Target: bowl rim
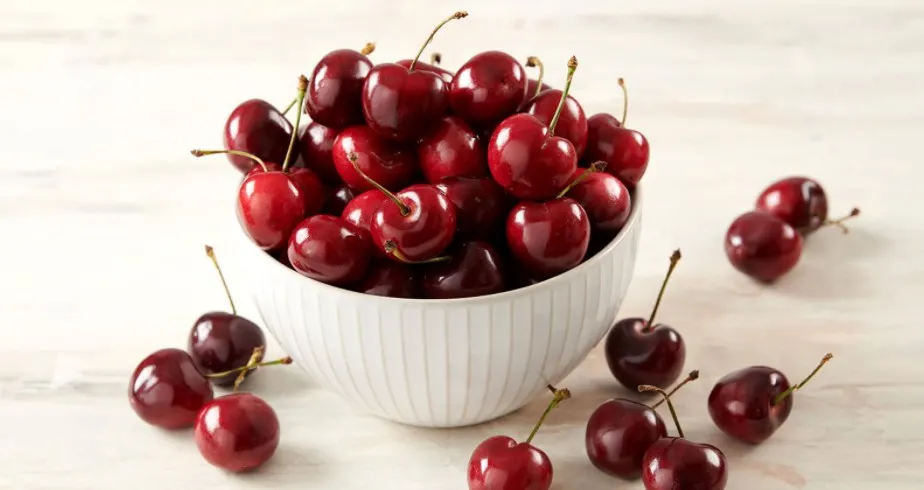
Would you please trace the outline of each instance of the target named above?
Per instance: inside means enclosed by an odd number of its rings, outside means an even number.
[[[367,294],[328,284],[303,275],[281,263],[271,255],[258,247],[246,237],[238,222],[237,230],[238,236],[242,237],[251,250],[261,257],[261,260],[270,262],[269,266],[281,269],[283,273],[292,275],[300,280],[310,281],[317,287],[323,290],[329,290],[333,293],[361,299],[422,306],[447,305],[456,306],[498,300],[511,300],[524,296],[530,296],[537,292],[537,288],[550,288],[559,283],[565,282],[572,276],[578,274],[580,270],[596,266],[603,261],[603,256],[611,252],[624,240],[630,230],[638,225],[643,194],[641,184],[637,184],[631,191],[631,211],[626,223],[616,236],[592,258],[563,273],[540,282],[516,289],[488,295],[461,298],[439,299],[402,298]]]

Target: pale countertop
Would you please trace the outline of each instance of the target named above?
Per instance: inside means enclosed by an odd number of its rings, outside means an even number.
[[[495,48],[544,58],[551,83],[560,83],[568,55],[582,61],[572,89],[589,113],[620,110],[617,76],[626,76],[631,92],[629,123],[645,133],[653,144],[637,273],[620,315],[647,315],[673,248],[685,253],[659,316],[686,335],[689,369],[700,368],[703,377],[675,399],[688,437],[717,444],[727,452],[732,490],[920,488],[924,473],[924,370],[921,363],[924,334],[918,313],[924,284],[921,143],[924,127],[924,5],[915,0],[673,0],[657,2],[532,2],[422,2],[383,0],[336,2],[253,2],[248,0],[72,1],[35,0],[0,4],[0,237],[0,422],[0,489],[217,488],[436,490],[465,488],[465,465],[475,444],[493,434],[524,437],[546,403],[545,398],[510,416],[475,428],[442,431],[407,428],[364,415],[291,369],[264,370],[249,385],[276,408],[282,424],[282,443],[272,463],[256,474],[233,477],[211,467],[199,456],[189,432],[167,434],[143,424],[130,409],[126,397],[128,377],[137,362],[157,348],[183,345],[192,321],[206,310],[226,308],[223,293],[201,246],[210,242],[230,270],[235,258],[227,245],[234,228],[231,204],[237,175],[223,158],[196,160],[187,154],[192,147],[219,146],[223,119],[240,100],[259,96],[282,105],[291,99],[296,78],[329,50],[377,41],[376,61],[412,56],[433,24],[461,6],[472,15],[440,32],[433,46],[453,68],[478,51]],[[772,179],[797,173],[815,176],[827,187],[833,214],[863,208],[848,236],[830,228],[811,238],[798,269],[773,288],[757,286],[730,268],[721,246],[726,227]],[[704,399],[719,376],[751,364],[770,364],[799,379],[829,350],[836,358],[799,395],[791,418],[772,440],[748,449],[721,436],[708,417]],[[599,401],[626,393],[610,378],[599,349],[563,384],[576,395],[553,414],[535,442],[554,460],[556,490],[642,488],[605,477],[590,466],[583,450],[584,421]],[[234,289],[247,279],[230,274]],[[246,315],[259,319],[242,296]]]

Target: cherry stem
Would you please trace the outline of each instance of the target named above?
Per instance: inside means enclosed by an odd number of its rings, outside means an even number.
[[[557,389],[551,385],[547,385],[547,387],[553,394],[553,398],[552,400],[532,430],[525,443],[529,444],[534,438],[540,428],[545,421],[548,415],[564,400],[571,398],[571,392],[567,389]]]
[[[300,109],[296,113],[296,118],[286,155],[282,165],[282,170],[284,173],[287,169],[298,137],[298,131],[301,115],[303,111]],[[299,108],[303,105],[308,85],[308,80],[304,75],[300,75],[298,79],[298,93],[296,101]]]
[[[384,244],[384,249],[385,253],[393,256],[403,263],[410,264],[425,264],[443,262],[451,261],[451,256],[440,256],[420,261],[414,261],[405,256],[398,248],[396,243],[392,240],[387,240]]]
[[[435,35],[444,25],[453,20],[467,17],[468,13],[465,11],[460,11],[455,13],[438,24],[421,47],[418,53],[408,67],[408,72],[412,72],[414,69],[417,62],[422,55],[425,49],[433,39]]]
[[[626,119],[627,121],[628,101],[628,93],[627,88],[625,82],[623,78],[619,78],[618,83],[623,93],[624,98],[622,118],[620,122],[621,126],[625,127]]]
[[[670,392],[667,393],[668,397],[672,397],[678,390],[688,383],[698,379],[699,375],[699,370],[692,370],[688,375],[688,377],[672,388]],[[651,406],[652,409],[656,409],[662,404],[664,403],[664,399]]]
[[[298,98],[293,98],[293,99],[284,110],[281,115],[285,116],[298,102]]]
[[[209,245],[205,245],[205,249],[206,253],[211,260],[218,273],[222,283],[225,292],[227,297],[230,304],[232,314],[237,314],[237,310],[224,275],[215,256],[213,248]]]
[[[367,42],[364,47],[360,50],[360,53],[367,56],[375,51],[376,45],[374,42]]]
[[[832,353],[827,353],[815,369],[800,383],[791,387],[782,393],[781,393],[772,401],[771,405],[774,406],[780,403],[794,392],[800,389],[812,379],[828,361],[830,361],[833,357]]]
[[[603,161],[597,161],[592,164],[583,172],[579,175],[558,194],[555,198],[563,198],[570,190],[589,176],[590,174],[601,171],[607,166],[607,162]]]
[[[849,228],[843,225],[843,222],[859,215],[861,210],[858,208],[853,208],[849,214],[845,216],[835,220],[830,220],[826,219],[823,224],[823,226],[833,225],[840,228],[844,234],[849,233]]]
[[[549,137],[554,136],[554,132],[563,110],[570,88],[574,74],[578,65],[576,57],[572,56],[568,62],[568,70],[566,80],[560,100],[549,126]]]
[[[358,157],[355,152],[350,152],[348,157],[353,167],[360,176],[376,189],[380,191],[384,194],[399,207],[399,210],[402,216],[408,216],[411,212],[411,208],[393,193],[364,173],[358,166]]]
[[[641,385],[637,387],[639,392],[657,392],[661,394],[666,402],[678,432],[679,438],[684,438],[684,434],[680,425],[676,411],[670,399],[670,395],[660,388],[650,385]]]
[[[439,52],[435,52],[431,54],[430,59],[430,63],[435,66],[439,66],[442,60],[442,56]]]
[[[663,281],[654,306],[647,323],[644,328],[643,331],[647,332],[652,330],[655,317],[658,310],[669,280],[675,268],[681,257],[681,251],[678,249],[673,252],[670,258],[670,263],[668,271]]]
[[[526,66],[529,67],[534,67],[538,68],[537,86],[535,93],[531,96],[534,97],[539,94],[542,90],[542,84],[544,76],[544,65],[538,57],[532,56],[527,57]]]
[[[264,172],[269,172],[269,171],[264,161],[260,158],[253,154],[237,150],[206,150],[194,149],[190,153],[196,157],[219,154],[229,154],[241,156],[251,159],[261,166]]]

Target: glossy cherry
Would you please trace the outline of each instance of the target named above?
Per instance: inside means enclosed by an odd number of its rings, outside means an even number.
[[[675,250],[670,259],[670,265],[649,318],[628,318],[618,321],[611,329],[606,338],[604,350],[608,366],[614,377],[627,388],[633,391],[640,385],[668,386],[676,381],[682,371],[686,355],[685,343],[682,336],[672,327],[662,324],[654,324],[654,320],[670,278],[681,256],[680,250]]]
[[[769,438],[789,417],[793,406],[793,393],[803,387],[833,357],[829,352],[811,374],[797,385],[791,385],[785,375],[776,369],[765,366],[753,366],[730,373],[718,381],[710,393],[708,400],[709,414],[716,425],[724,432],[735,439],[752,444],[760,444]]]
[[[363,122],[362,91],[367,76],[374,66],[367,56],[373,52],[375,47],[374,43],[368,43],[360,52],[350,49],[340,49],[333,51],[322,57],[313,70],[304,105],[304,112],[309,114],[312,120],[327,127],[337,130]]]
[[[562,401],[571,397],[568,390],[556,390],[553,386],[548,387],[554,393],[553,400],[543,414],[525,442],[519,443],[513,438],[501,435],[488,438],[476,447],[469,460],[467,476],[469,490],[549,490],[553,479],[553,469],[551,461],[546,453],[532,444],[532,440],[551,411]]]
[[[422,288],[424,297],[432,299],[450,299],[480,296],[498,293],[505,290],[505,280],[499,255],[490,244],[480,241],[470,241],[459,244],[449,252],[450,260],[426,265],[422,277]]]
[[[232,112],[225,123],[223,140],[225,149],[257,155],[260,159],[274,162],[282,162],[286,154],[293,131],[293,126],[278,109],[266,101],[258,99],[251,99],[240,104]],[[256,165],[255,160],[230,151],[227,155],[230,162],[242,173],[246,173]]]
[[[213,387],[198,369],[189,354],[179,349],[169,348],[156,351],[141,361],[134,371],[129,384],[129,400],[132,408],[140,418],[149,424],[166,429],[178,429],[192,426],[201,407],[213,398]]]
[[[726,255],[733,266],[739,271],[760,282],[771,283],[783,276],[797,265],[803,248],[803,238],[794,228],[774,215],[763,211],[751,211],[738,216],[728,228],[724,244]]]
[[[311,169],[300,167],[287,170],[287,174],[291,180],[299,190],[304,200],[304,216],[310,216],[320,212],[327,199],[327,192],[320,178]]]
[[[639,392],[658,392],[664,397],[677,429],[679,437],[664,437],[652,444],[642,458],[642,480],[646,490],[673,490],[684,489],[707,490],[724,490],[728,479],[726,458],[723,452],[712,445],[693,442],[685,439],[674,407],[667,393],[655,386],[643,385],[638,387]]]
[[[302,155],[298,165],[309,169],[316,173],[324,182],[331,184],[338,184],[342,181],[336,169],[333,159],[333,150],[334,142],[339,132],[334,129],[324,126],[316,122],[311,122],[301,128],[299,134],[299,147]]]
[[[490,240],[502,233],[502,226],[510,205],[502,188],[490,177],[477,179],[463,178],[447,178],[435,187],[443,192],[456,209],[457,223],[457,237],[476,237]]]
[[[846,233],[848,229],[843,226],[842,222],[859,214],[859,209],[855,208],[845,217],[835,220],[828,220],[828,201],[825,191],[816,180],[800,176],[794,176],[781,179],[775,182],[762,191],[757,200],[756,209],[760,211],[765,211],[776,216],[805,236],[826,225],[832,225],[840,227]]]
[[[362,96],[362,106],[366,121],[370,128],[385,137],[394,140],[408,142],[416,142],[438,121],[447,114],[449,103],[449,89],[447,83],[436,73],[416,68],[416,61],[441,27],[452,20],[467,17],[467,12],[457,12],[443,21],[433,30],[413,61],[406,67],[393,63],[378,64],[370,71],[363,87]]]
[[[586,212],[594,232],[607,238],[613,238],[625,226],[631,211],[631,196],[625,185],[615,177],[605,172],[595,171],[589,173],[575,184],[566,195],[578,202]],[[574,175],[576,179],[581,177],[587,170],[579,168]],[[602,162],[597,162],[591,165],[600,170],[606,165]]]
[[[489,142],[487,159],[491,175],[505,190],[517,198],[529,200],[542,200],[554,198],[570,181],[577,167],[577,155],[571,141],[555,135],[556,127],[566,99],[562,97],[550,125],[529,114],[517,114],[506,119],[496,128]],[[563,94],[567,95],[577,64],[576,58],[572,57],[568,64],[568,74]]]
[[[388,197],[383,193],[376,189],[366,191],[352,199],[346,206],[341,216],[344,220],[353,224],[364,231],[368,235],[370,243],[372,243],[370,232],[373,216],[380,206],[388,201]]]
[[[627,128],[626,122],[628,99],[624,81],[620,77],[619,84],[624,93],[625,98],[622,121],[607,113],[602,113],[591,116],[588,120],[588,130],[587,145],[583,157],[585,162],[589,163],[602,160],[607,163],[606,171],[617,177],[630,188],[635,187],[643,177],[647,169],[650,155],[650,149],[648,141],[641,132]]]
[[[588,122],[582,107],[575,98],[570,95],[564,95],[563,91],[555,89],[547,89],[532,97],[521,111],[531,115],[549,126],[558,113],[559,115],[554,131],[556,136],[566,139],[572,143],[579,159],[586,147],[588,132]],[[559,109],[563,96],[565,104]]]
[[[195,426],[195,441],[201,455],[210,463],[215,466],[231,472],[244,472],[253,470],[259,467],[272,457],[278,446],[280,438],[280,427],[278,417],[270,405],[255,395],[248,393],[233,393],[215,399],[206,404],[197,415]]]
[[[399,190],[411,182],[417,168],[417,155],[413,148],[388,140],[366,126],[356,126],[343,130],[335,140],[333,151],[333,159],[337,171],[343,181],[355,190],[364,191],[376,188],[364,178],[350,160],[349,155],[354,152],[357,156],[357,164],[361,172],[373,179],[379,184],[392,191]]]
[[[365,278],[354,288],[358,292],[379,296],[402,298],[421,298],[420,271],[417,267],[399,263],[391,260],[378,260],[371,264]]]
[[[410,68],[413,62],[415,69],[433,73],[439,76],[446,84],[451,84],[455,73],[438,66],[441,61],[442,57],[439,53],[431,53],[431,63],[423,62],[419,60],[416,61],[409,59],[400,60],[395,63],[406,68]]]
[[[544,74],[544,66],[539,58],[534,56],[527,57],[525,67],[537,67],[539,72],[537,79],[527,79],[527,94],[524,100],[524,105],[528,103],[534,97],[536,96],[541,92],[552,88],[550,86],[543,82]]]
[[[635,401],[622,398],[616,398],[605,401],[595,409],[588,420],[585,432],[585,448],[589,459],[594,466],[605,473],[625,479],[636,479],[641,476],[643,456],[649,447],[661,438],[667,437],[666,427],[661,417],[655,410],[662,402],[649,406]],[[688,378],[672,389],[670,396],[687,383],[698,378],[698,371],[692,371]]]
[[[335,216],[341,216],[348,204],[355,198],[358,193],[356,192],[346,184],[342,184],[333,189],[329,194],[322,209],[322,213]]]
[[[449,88],[449,101],[452,112],[461,117],[472,126],[479,129],[490,129],[509,116],[513,115],[523,104],[526,98],[527,78],[524,67],[514,58],[508,54],[500,51],[486,51],[473,57],[459,68]]]
[[[479,136],[460,118],[456,116],[447,116],[439,121],[424,137],[418,145],[418,157],[420,168],[427,181],[432,184],[438,184],[445,179],[453,177],[468,177],[473,178],[484,177],[488,175],[488,169],[485,157],[485,151]]]
[[[300,273],[315,280],[334,285],[347,285],[360,281],[365,275],[370,261],[372,249],[366,232],[355,225],[337,216],[317,215],[308,218],[297,225],[291,235],[288,246],[288,257],[293,268]]]

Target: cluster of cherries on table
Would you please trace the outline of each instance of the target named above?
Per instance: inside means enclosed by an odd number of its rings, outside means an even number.
[[[644,175],[649,159],[649,145],[642,133],[625,127],[625,120],[603,112],[588,118],[579,102],[568,93],[578,60],[568,60],[568,74],[562,91],[542,83],[542,62],[531,56],[525,65],[540,68],[537,80],[529,79],[522,63],[507,53],[495,50],[477,54],[454,72],[417,59],[445,23],[468,15],[460,11],[438,25],[413,59],[375,64],[370,60],[373,44],[360,51],[342,48],[325,55],[307,77],[301,76],[294,106],[298,108],[293,126],[276,107],[261,99],[247,100],[234,109],[224,127],[225,150],[194,150],[193,155],[225,154],[244,175],[235,205],[243,230],[256,245],[296,271],[318,281],[364,293],[405,298],[446,299],[488,295],[533,284],[574,268],[610,242],[629,220],[632,190]],[[302,112],[312,121],[301,127]]]

